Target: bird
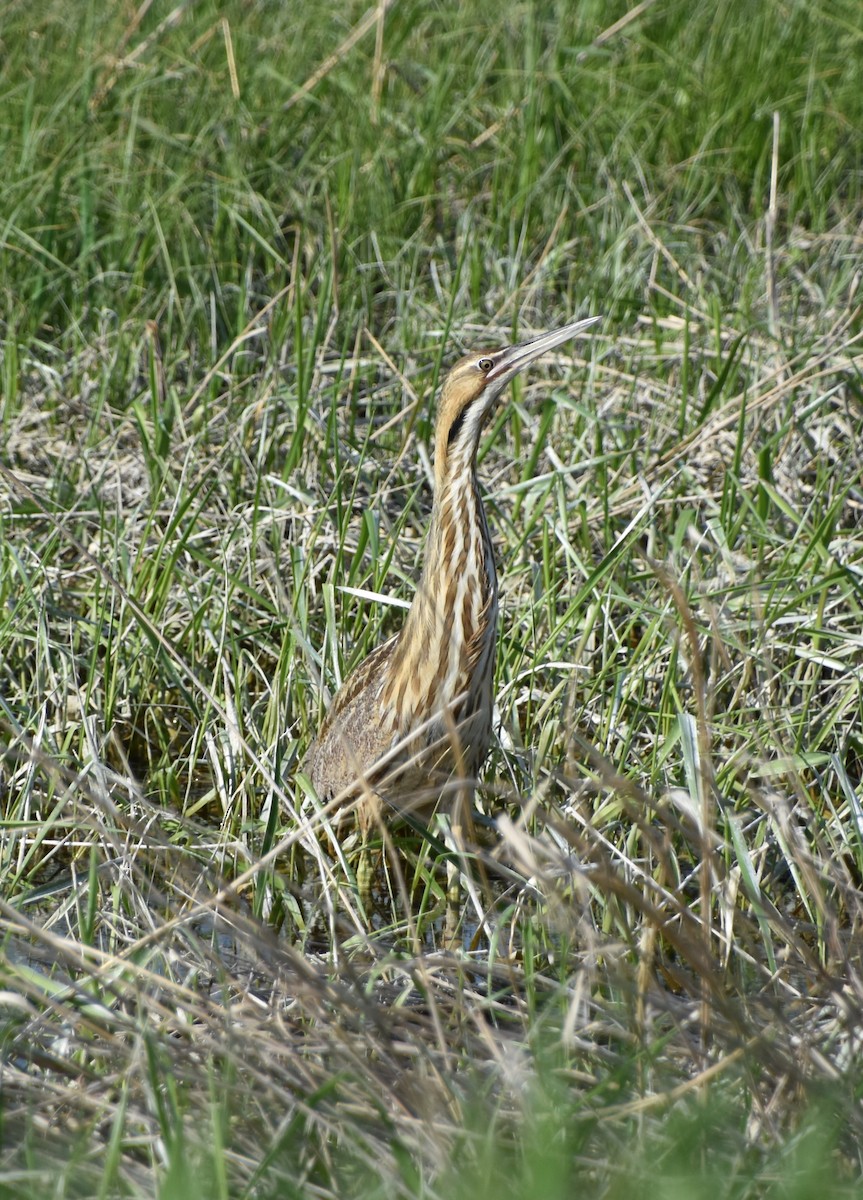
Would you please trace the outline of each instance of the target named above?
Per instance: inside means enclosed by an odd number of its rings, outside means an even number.
[[[498,617],[498,590],[495,559],[477,472],[477,455],[482,431],[511,380],[537,359],[596,324],[601,317],[588,317],[502,349],[475,351],[460,359],[447,374],[440,393],[435,431],[433,504],[420,581],[401,630],[373,650],[351,673],[337,692],[301,767],[321,802],[332,806],[334,828],[350,813],[365,848],[372,830],[399,817],[429,821],[439,803],[449,804],[458,841],[462,823],[454,813],[468,814],[479,772],[492,742],[493,685]]]

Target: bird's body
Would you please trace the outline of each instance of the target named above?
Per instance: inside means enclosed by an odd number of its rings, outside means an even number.
[[[476,457],[481,433],[494,404],[510,379],[535,358],[593,324],[597,318],[590,318],[501,351],[469,355],[456,364],[443,385],[436,428],[434,502],[421,581],[401,632],[374,650],[342,684],[303,766],[321,800],[354,804],[362,836],[387,812],[411,812],[427,818],[452,780],[454,792],[471,790],[490,747],[498,600],[493,550],[476,474]]]

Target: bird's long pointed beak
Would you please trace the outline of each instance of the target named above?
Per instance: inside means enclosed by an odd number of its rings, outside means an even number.
[[[494,365],[487,375],[487,382],[495,385],[495,393],[525,367],[546,352],[560,345],[596,324],[603,318],[599,316],[592,316],[566,325],[525,342],[511,346],[488,356],[493,359]]]

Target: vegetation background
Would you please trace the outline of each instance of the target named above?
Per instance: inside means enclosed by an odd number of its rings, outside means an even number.
[[[863,18],[858,0],[554,2],[162,0],[4,3],[0,25],[0,807],[2,1196],[761,1197],[860,1195],[863,815],[863,396],[860,361],[863,242]],[[462,952],[440,948],[440,836],[406,840],[379,913],[363,913],[346,858],[295,768],[343,671],[397,623],[416,576],[429,506],[429,441],[437,376],[468,345],[496,346],[590,312],[604,314],[600,330],[520,381],[487,434],[481,464],[504,589],[498,671],[500,745],[486,769],[484,857],[495,895],[470,907]]]

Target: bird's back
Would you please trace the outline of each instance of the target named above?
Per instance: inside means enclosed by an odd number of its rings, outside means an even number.
[[[454,776],[472,780],[485,759],[491,739],[492,695],[491,669],[476,672],[476,657],[492,658],[495,638],[485,629],[482,644],[471,647],[462,685],[456,695],[430,694],[406,703],[404,690],[388,688],[402,635],[396,635],[373,651],[348,678],[337,693],[317,738],[309,748],[303,766],[321,800],[328,802],[345,792],[345,804],[357,801],[358,824],[367,829],[374,823],[383,806],[391,812],[410,812],[428,820],[444,787]]]
[[[379,696],[395,647],[396,639],[391,638],[373,651],[348,678],[336,695],[317,737],[308,749],[303,766],[320,798],[327,803],[353,784],[361,791],[364,778],[367,786],[374,786],[376,781],[375,765],[391,748],[397,732],[392,721],[381,712]]]

